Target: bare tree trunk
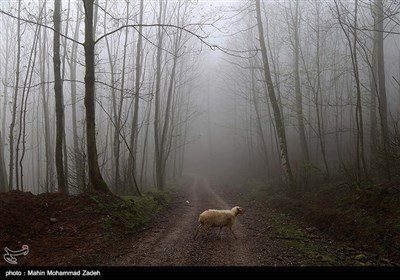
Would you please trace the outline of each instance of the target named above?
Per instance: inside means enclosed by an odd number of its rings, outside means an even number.
[[[61,78],[61,71],[60,48],[60,37],[59,33],[61,29],[61,1],[54,0],[54,11],[53,16],[55,33],[54,31],[53,36],[53,48],[54,54],[53,58],[54,70],[54,77],[55,81],[54,86],[55,101],[56,123],[56,139],[55,156],[57,176],[58,186],[58,190],[64,193],[68,193],[68,189],[66,185],[65,178],[63,162],[63,149],[64,127],[63,93],[62,83]]]
[[[111,87],[111,104],[113,115],[114,121],[112,122],[114,126],[113,145],[112,152],[114,163],[112,170],[114,175],[114,190],[116,190],[119,183],[119,176],[120,178],[119,169],[119,165],[120,161],[119,156],[120,152],[120,141],[119,137],[120,130],[119,125],[120,121],[119,114],[118,115],[119,110],[117,104],[117,100],[115,90],[115,59],[113,62],[112,56],[111,49],[108,38],[105,38],[108,56],[109,65],[110,69]],[[107,12],[106,14],[107,9],[108,1],[105,1],[104,24],[103,22],[104,31],[102,32],[106,33],[106,26]]]
[[[121,131],[121,123],[123,103],[124,99],[125,75],[126,60],[126,56],[128,37],[128,28],[125,29],[125,34],[123,50],[122,67],[121,72],[122,70],[121,87],[120,94],[119,105],[117,109],[117,121],[115,129],[114,137],[115,153],[115,179],[114,177],[115,182],[115,186],[114,186],[116,193],[121,192],[119,181],[119,161],[120,147],[120,143],[119,139]],[[129,1],[126,2],[126,24],[130,23],[129,22]]]
[[[93,7],[94,5],[93,20],[93,39],[95,39],[95,36],[97,31],[98,13],[98,9],[99,7],[98,2],[99,2],[98,0],[94,0],[94,4]]]
[[[317,87],[315,91],[315,98],[314,98],[316,110],[317,120],[317,124],[318,138],[320,143],[321,151],[325,168],[325,179],[329,181],[330,175],[329,168],[326,154],[325,135],[324,123],[323,116],[322,107],[323,101],[322,94],[320,66],[320,2],[316,1],[316,5],[317,21],[316,26],[317,24],[316,30],[317,40],[316,45],[317,43],[316,63],[317,69]]]
[[[6,32],[6,39],[5,37],[6,43],[5,41],[6,49],[5,55],[4,72],[4,76],[3,83],[4,87],[3,92],[4,96],[3,103],[2,120],[1,133],[6,136],[6,120],[7,116],[6,111],[8,99],[8,73],[9,69],[8,68],[9,64],[10,52],[10,40],[9,29],[10,29],[8,24],[7,23]]]
[[[173,95],[170,126],[171,127],[168,138],[169,138],[168,151],[169,155],[172,148],[173,155],[170,161],[173,167],[170,166],[170,174],[173,179],[176,179],[176,167],[177,161],[178,141],[178,135],[180,135],[180,126],[179,124],[181,120],[180,111],[178,105],[180,98],[180,91],[178,91],[175,85]],[[175,79],[179,81],[182,75],[178,75]]]
[[[357,54],[357,41],[358,7],[358,0],[355,0],[355,10],[354,29],[353,34],[354,32],[353,50],[354,48],[354,62],[356,82],[357,96],[358,119],[358,131],[359,147],[359,151],[364,174],[367,179],[368,175],[367,167],[365,159],[364,138],[364,129],[362,108],[361,97],[361,84],[359,74],[359,70]]]
[[[8,186],[7,177],[6,166],[4,160],[4,146],[1,131],[0,132],[0,192],[4,192],[8,191]]]
[[[20,180],[20,189],[24,192],[24,185],[23,174],[24,174],[23,167],[24,169],[23,163],[26,152],[26,119],[27,107],[28,99],[31,87],[33,74],[34,73],[37,54],[37,47],[40,35],[40,26],[37,24],[34,33],[33,41],[28,64],[22,93],[20,115],[19,133],[17,141],[16,150],[16,177],[17,187]],[[39,5],[39,17],[41,20],[44,6],[40,7]],[[22,139],[22,151],[20,159],[19,157],[19,145]],[[21,172],[18,175],[18,170]],[[20,175],[19,180],[17,179]]]
[[[374,161],[376,161],[377,155],[378,149],[377,151],[378,145],[377,130],[378,128],[377,123],[377,109],[376,111],[377,104],[378,88],[379,88],[377,79],[378,75],[377,52],[378,47],[377,43],[379,39],[378,36],[378,32],[374,32],[374,37],[372,57],[371,61],[372,61],[371,69],[370,74],[370,163],[371,171],[373,171]],[[378,27],[374,26],[374,30]]]
[[[129,157],[129,162],[128,167],[130,174],[129,180],[130,188],[134,190],[133,186],[134,181],[132,177],[136,176],[136,166],[137,162],[136,158],[137,152],[137,145],[139,133],[138,124],[139,107],[140,95],[140,88],[142,65],[141,66],[142,54],[142,26],[139,26],[138,33],[138,39],[136,49],[135,75],[135,89],[133,118],[132,122],[131,137],[131,148],[133,155]],[[143,20],[144,0],[140,0],[139,24],[142,24]],[[139,186],[134,186],[136,189]]]
[[[150,123],[150,119],[152,108],[152,100],[150,100],[148,106],[147,110],[146,125],[145,136],[143,146],[142,155],[141,170],[140,175],[140,179],[139,181],[141,186],[143,186],[144,178],[144,169],[146,168],[147,154],[148,138]]]
[[[47,33],[46,29],[43,29],[40,39],[41,40],[40,44],[42,47],[40,54],[40,89],[43,111],[44,124],[45,152],[46,169],[45,184],[45,191],[49,193],[50,189],[49,186],[53,185],[52,177],[53,179],[53,164],[52,147],[52,143],[50,140],[50,132],[49,115],[48,102],[46,90],[45,79],[46,64],[47,38]],[[46,7],[46,3],[44,0],[44,7],[45,13],[47,12]],[[46,24],[46,22],[43,23]]]
[[[85,170],[83,167],[81,156],[81,151],[79,145],[78,133],[77,122],[77,88],[76,84],[77,60],[77,43],[73,42],[72,44],[71,57],[70,67],[71,89],[71,99],[72,121],[73,143],[74,149],[73,158],[74,156],[75,173],[77,177],[77,183],[80,188],[84,190],[86,188],[85,183]],[[74,33],[74,40],[78,41],[81,19],[81,13],[78,5],[77,10],[76,23]]]
[[[356,156],[357,178],[357,183],[359,184],[362,178],[362,172],[368,178],[367,169],[365,161],[364,150],[363,125],[362,113],[361,94],[361,86],[359,74],[359,69],[357,55],[357,33],[358,11],[358,0],[355,0],[355,9],[353,31],[353,42],[351,42],[350,36],[346,30],[342,21],[338,4],[335,2],[336,7],[340,25],[347,39],[351,56],[352,66],[353,70],[353,74],[356,85],[356,111],[355,115],[356,119],[357,134],[357,138],[356,145],[357,143]]]
[[[302,154],[303,164],[308,164],[309,160],[310,162],[309,156],[308,145],[307,143],[305,130],[302,100],[302,96],[300,80],[299,61],[299,51],[300,47],[299,38],[299,24],[300,20],[299,13],[299,0],[296,0],[295,13],[293,20],[294,38],[294,75],[295,83],[296,105],[296,112],[298,124],[300,143]]]
[[[69,187],[69,178],[68,157],[68,153],[66,137],[65,128],[65,117],[63,117],[63,129],[64,127],[63,136],[63,149],[64,157],[63,157],[65,185],[67,190]],[[67,39],[66,37],[64,38],[63,47],[62,72],[61,81],[62,88],[63,86],[63,81],[65,77],[65,71],[67,51]],[[71,0],[68,0],[67,12],[66,19],[66,23],[64,35],[68,37],[69,26],[71,5]],[[63,114],[65,111],[65,107],[63,95],[62,96],[62,102]]]
[[[252,99],[256,115],[256,120],[258,129],[258,133],[261,140],[263,154],[263,158],[265,163],[266,171],[267,176],[269,176],[270,170],[269,162],[268,149],[263,129],[261,119],[261,114],[259,108],[259,103],[257,94],[255,86],[255,74],[254,69],[255,65],[252,63],[250,63],[250,71],[251,87]]]
[[[38,113],[38,107],[35,102],[39,101],[35,97],[33,100],[33,109],[31,113],[32,125],[32,129],[34,126],[33,120],[37,120],[36,125],[36,127],[34,128],[30,138],[30,146],[33,147],[36,145],[35,140],[34,133],[38,134],[39,130],[39,123],[37,119]],[[31,154],[31,158],[30,173],[32,174],[31,185],[30,187],[33,194],[37,188],[37,184],[36,186],[37,181],[35,169],[37,169],[35,167],[39,168],[40,162],[39,160],[35,165],[35,156],[33,152],[33,150]],[[40,28],[38,36],[40,37]]]
[[[335,48],[334,53],[334,59],[333,63],[334,65],[333,74],[333,78],[332,78],[334,86],[333,88],[335,97],[335,137],[336,151],[338,156],[339,166],[343,167],[342,151],[341,146],[341,137],[339,129],[341,128],[339,124],[339,117],[340,113],[339,112],[340,105],[339,99],[341,102],[342,98],[343,88],[343,84],[339,85],[337,77],[338,75],[337,58],[336,60],[337,54],[337,48]]]
[[[187,141],[187,136],[189,128],[189,123],[187,120],[185,123],[183,138],[182,140],[183,142],[183,146],[181,152],[180,158],[180,162],[179,175],[181,176],[183,175],[184,165],[185,154]],[[186,104],[185,113],[186,118],[188,117],[190,112],[189,113],[190,107],[189,108],[190,102],[190,94],[187,94]]]
[[[20,130],[18,139],[17,144],[17,154],[16,158],[18,161],[18,156],[19,144],[22,136],[22,153],[19,161],[21,189],[22,191],[24,190],[23,169],[23,162],[26,152],[26,119],[27,107],[28,99],[31,87],[33,73],[34,73],[35,66],[37,54],[37,50],[38,40],[40,34],[40,30],[39,25],[37,25],[35,31],[33,44],[29,61],[28,66],[26,77],[24,84],[23,93],[21,102],[22,106],[21,105],[20,124]],[[41,18],[43,9],[41,9],[39,14],[39,18]],[[18,178],[18,171],[17,176]]]
[[[95,91],[94,54],[95,44],[93,34],[93,6],[94,0],[88,0],[84,1],[83,0],[85,13],[85,44],[84,42],[86,68],[85,69],[85,96],[84,100],[86,111],[86,123],[87,151],[89,170],[89,176],[90,186],[93,190],[102,191],[109,191],[108,187],[101,175],[98,162],[97,146],[96,141],[95,112],[95,108],[94,89]]]
[[[400,51],[399,49],[398,63],[399,61],[398,65],[399,69],[398,67],[399,74],[398,72],[398,78],[397,82],[398,86],[398,108],[400,108]]]
[[[23,192],[23,164],[22,164],[25,151],[26,112],[28,96],[31,87],[27,84],[31,82],[36,58],[36,50],[38,38],[39,25],[36,25],[35,31],[32,44],[30,51],[26,73],[24,81],[22,93],[21,98],[21,106],[19,112],[19,123],[18,136],[16,144],[16,156],[15,160],[16,184],[17,189],[21,189]],[[21,158],[19,157],[21,138],[23,142],[22,153]]]
[[[13,186],[13,182],[14,150],[14,130],[16,119],[17,106],[18,98],[18,93],[20,73],[21,41],[20,23],[21,7],[21,0],[18,0],[18,13],[17,36],[17,47],[16,70],[16,75],[14,92],[13,101],[12,118],[10,126],[9,137],[9,157],[10,155],[9,162],[9,190],[12,190]]]
[[[384,21],[385,17],[383,7],[383,0],[374,0],[375,12],[375,20],[374,25],[378,31],[374,31],[378,34],[374,37],[377,45],[377,57],[378,89],[378,103],[379,115],[380,115],[383,145],[384,155],[386,167],[385,169],[388,178],[391,179],[391,169],[390,164],[388,160],[389,156],[389,134],[387,105],[386,88],[385,68],[384,53],[384,39],[383,35],[384,25]]]
[[[41,122],[40,114],[39,112],[40,104],[40,100],[41,98],[39,94],[37,97],[37,101],[36,105],[37,109],[36,114],[37,127],[36,136],[36,143],[37,147],[36,156],[36,161],[33,159],[33,161],[35,161],[36,168],[36,172],[37,176],[36,175],[37,180],[36,185],[37,183],[37,187],[36,189],[38,194],[42,192],[41,185],[41,176],[42,172],[41,157],[42,153],[41,148],[41,142],[42,144],[41,137],[40,137],[42,133],[41,129],[43,126],[43,122]],[[33,154],[32,152],[32,159],[33,157],[34,159]],[[40,41],[41,39],[41,34],[40,36]]]
[[[159,185],[161,190],[164,188],[165,180],[166,163],[167,163],[169,151],[167,141],[168,141],[167,136],[168,135],[171,123],[171,116],[172,118],[171,109],[173,95],[176,72],[176,69],[178,57],[178,52],[182,31],[180,30],[176,36],[174,44],[174,56],[173,61],[167,94],[167,99],[164,118],[164,123],[162,127],[161,141],[160,145],[160,149],[161,155],[159,165],[161,180]],[[179,11],[178,16],[179,18]]]
[[[286,135],[283,123],[282,117],[276,97],[274,87],[272,81],[266,47],[265,42],[260,6],[260,0],[256,0],[256,13],[258,30],[264,70],[264,76],[268,89],[269,99],[270,99],[274,115],[274,118],[279,139],[280,155],[281,160],[286,182],[287,182],[292,190],[296,189],[295,188],[295,184],[290,165],[287,150]]]
[[[6,51],[4,67],[4,81],[3,79],[4,90],[3,94],[4,94],[3,104],[2,119],[2,126],[0,132],[0,192],[4,192],[9,190],[8,180],[7,175],[6,167],[4,159],[5,144],[2,135],[5,135],[6,131],[6,111],[8,99],[8,67],[9,63],[10,51],[9,25],[7,25],[6,30]]]
[[[266,26],[266,38],[267,42],[266,43],[267,49],[269,52],[272,66],[273,78],[275,83],[276,93],[276,97],[278,104],[280,112],[282,115],[282,119],[284,120],[283,111],[282,101],[281,96],[281,84],[280,73],[279,54],[280,46],[275,46],[271,47],[270,38],[270,33],[274,34],[274,39],[275,37],[278,32],[275,27],[275,26],[272,25],[273,31],[269,30],[268,20],[267,15],[266,17],[267,13],[265,2],[263,2],[263,9],[265,14]],[[274,52],[273,53],[273,49],[276,51]],[[267,90],[266,92],[266,97],[267,95]],[[283,124],[284,125],[285,125],[284,121]]]
[[[161,78],[161,70],[162,48],[164,32],[161,26],[158,29],[158,44],[156,59],[156,80],[155,99],[154,126],[155,148],[155,159],[156,181],[158,189],[163,189],[163,179],[161,167],[161,160],[160,139],[160,100]],[[159,16],[158,23],[161,24],[163,16],[163,1],[161,0],[159,6]]]

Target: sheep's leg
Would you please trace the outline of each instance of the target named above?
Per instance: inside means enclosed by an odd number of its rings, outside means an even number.
[[[198,235],[201,228],[202,228],[202,224],[201,223],[197,226],[196,231],[194,237],[194,241]]]
[[[237,238],[237,237],[235,233],[232,228],[233,227],[229,227],[229,228],[233,235],[236,240]]]
[[[220,241],[222,239],[221,235],[222,227],[220,227],[219,230],[219,234],[218,234]]]
[[[211,226],[206,224],[204,225],[203,226],[204,230],[207,237],[207,239],[210,235],[210,230]]]

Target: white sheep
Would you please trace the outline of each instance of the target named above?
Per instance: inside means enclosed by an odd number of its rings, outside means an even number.
[[[200,214],[199,219],[199,226],[198,224],[194,238],[195,240],[199,232],[203,227],[207,234],[211,227],[218,227],[220,228],[218,236],[221,240],[221,232],[223,227],[228,227],[231,231],[236,240],[237,237],[232,228],[235,221],[237,215],[244,213],[244,209],[238,206],[234,206],[231,210],[220,210],[210,209],[205,211]]]

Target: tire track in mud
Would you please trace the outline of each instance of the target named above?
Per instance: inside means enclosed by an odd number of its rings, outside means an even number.
[[[183,195],[178,198],[178,201],[171,211],[159,214],[163,216],[152,228],[141,233],[132,245],[132,252],[113,260],[110,265],[121,265],[160,266],[183,265],[190,265],[187,263],[182,263],[182,260],[187,260],[186,254],[188,250],[187,247],[189,243],[181,237],[185,237],[185,231],[192,226],[192,218],[197,209],[195,207],[196,196],[194,195],[194,191],[197,186],[198,181],[194,178],[193,182],[185,186]]]
[[[163,218],[152,228],[141,233],[132,245],[132,251],[111,261],[111,265],[175,266],[196,265],[256,265],[246,244],[246,237],[242,226],[237,219],[234,229],[239,239],[235,240],[229,230],[225,228],[222,232],[222,240],[217,239],[217,229],[211,230],[208,237],[202,232],[197,239],[193,241],[193,235],[198,222],[198,215],[203,211],[209,208],[222,209],[229,209],[234,206],[229,205],[218,195],[205,178],[195,177],[191,184],[187,185],[176,206],[163,216]]]
[[[201,232],[198,238],[194,241],[190,256],[193,265],[221,266],[222,265],[257,265],[257,263],[254,259],[251,251],[247,245],[247,240],[244,228],[240,222],[241,216],[238,216],[233,227],[238,239],[234,239],[233,235],[227,228],[223,228],[222,233],[222,238],[220,241],[217,236],[218,229],[211,229],[210,235],[206,236],[204,232]],[[195,189],[196,195],[199,199],[199,206],[200,210],[197,214],[195,224],[197,225],[198,214],[207,209],[231,209],[234,205],[230,205],[215,192],[206,178],[201,178],[202,183],[201,187]]]

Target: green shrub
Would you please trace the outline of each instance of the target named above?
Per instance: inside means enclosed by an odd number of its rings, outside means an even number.
[[[94,194],[89,197],[95,202],[96,208],[91,210],[93,211],[107,215],[102,220],[102,226],[107,235],[111,235],[112,232],[116,230],[121,230],[128,234],[144,229],[155,216],[159,212],[169,204],[170,200],[169,194],[165,191],[160,191],[153,189],[146,192],[141,196],[124,196],[120,198],[112,196],[105,197],[97,194]]]

